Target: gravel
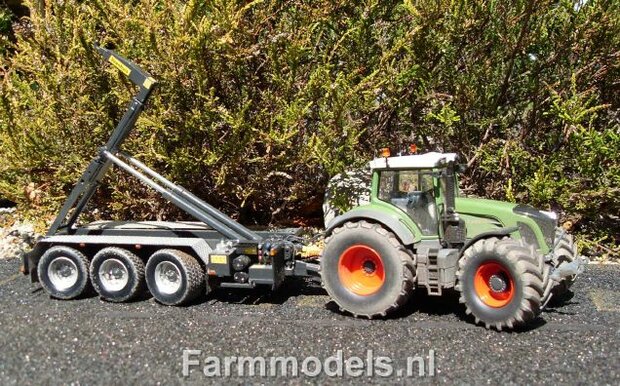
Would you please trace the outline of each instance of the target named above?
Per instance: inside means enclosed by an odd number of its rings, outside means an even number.
[[[15,208],[0,208],[0,260],[5,259],[21,259],[24,253],[28,252],[42,235],[36,233],[32,224],[20,221],[16,214]],[[12,224],[7,227],[2,227],[2,224]]]
[[[30,284],[27,278],[16,274],[19,264],[16,260],[0,261],[0,384],[99,384],[112,382],[149,384],[258,383],[356,383],[487,384],[620,384],[620,313],[618,297],[620,293],[620,266],[593,266],[573,285],[574,294],[561,304],[548,308],[531,328],[515,332],[499,332],[472,325],[453,292],[439,298],[426,296],[420,291],[400,314],[391,319],[370,321],[352,318],[335,312],[321,288],[299,281],[292,282],[273,295],[252,291],[219,292],[190,306],[179,308],[161,306],[152,299],[126,304],[107,303],[94,296],[72,301],[51,300],[36,284]],[[364,358],[368,351],[393,358],[395,368],[401,368],[408,357],[420,355],[426,357],[433,351],[436,371],[434,376],[406,378],[395,375],[388,377],[330,377],[325,374],[314,377],[299,376],[293,379],[262,377],[205,378],[200,367],[192,369],[188,378],[182,375],[182,349],[203,350],[197,357],[202,363],[210,356],[294,356],[301,362],[306,356],[315,356],[322,360],[339,352],[346,358],[353,356]]]
[[[120,379],[124,383],[155,384],[250,383],[288,383],[291,378],[257,377],[238,377],[207,378],[200,372],[208,357],[241,356],[293,356],[300,362],[311,355],[322,361],[331,356],[366,358],[370,349],[374,357],[383,356],[391,357],[395,369],[405,368],[408,357],[422,356],[427,371],[424,376],[407,377],[395,373],[390,376],[331,377],[324,372],[315,377],[300,375],[292,379],[294,383],[356,383],[487,384],[620,384],[620,265],[590,265],[561,304],[550,305],[531,327],[518,331],[500,333],[475,326],[459,304],[457,295],[451,291],[441,298],[427,296],[420,290],[401,312],[388,320],[361,320],[338,314],[320,287],[301,281],[291,282],[274,294],[256,291],[220,291],[187,307],[165,307],[151,299],[125,304],[111,304],[92,296],[73,301],[52,300],[39,286],[17,273],[21,257],[40,237],[29,223],[19,222],[13,208],[0,208],[0,224],[12,224],[0,232],[0,384],[101,384]],[[192,369],[188,377],[183,376],[182,357],[184,349],[201,350],[200,365]],[[429,357],[434,361],[435,374],[428,375]]]

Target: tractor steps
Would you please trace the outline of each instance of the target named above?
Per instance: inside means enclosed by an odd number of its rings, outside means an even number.
[[[417,259],[417,283],[418,287],[426,287],[428,295],[435,296],[442,296],[442,289],[453,288],[455,284],[456,271],[459,254],[457,249],[442,249],[440,245],[434,245],[430,246],[422,245],[415,251]]]

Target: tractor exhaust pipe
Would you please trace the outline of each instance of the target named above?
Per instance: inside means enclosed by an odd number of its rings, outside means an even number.
[[[443,176],[445,183],[444,201],[445,205],[444,213],[442,215],[442,225],[444,232],[443,242],[449,247],[461,245],[466,241],[466,231],[465,222],[461,219],[456,211],[455,202],[456,193],[455,178],[455,161],[450,161],[446,168]]]
[[[446,170],[445,183],[446,188],[445,197],[445,206],[446,204],[445,212],[445,216],[454,219],[459,216],[456,214],[455,201],[456,192],[455,183],[455,178],[454,163],[450,162]]]

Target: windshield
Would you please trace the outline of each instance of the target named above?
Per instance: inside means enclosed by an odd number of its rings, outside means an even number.
[[[437,218],[437,208],[435,202],[432,170],[421,169],[419,170],[391,170],[381,171],[379,175],[379,181],[378,198],[381,200],[396,206],[407,213],[410,217],[419,227],[423,235],[436,235],[438,227]]]

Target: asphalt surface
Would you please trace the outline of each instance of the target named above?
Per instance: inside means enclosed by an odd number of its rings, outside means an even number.
[[[128,304],[111,304],[94,297],[71,301],[51,300],[40,287],[17,273],[18,261],[0,261],[0,384],[49,384],[138,383],[142,384],[223,383],[369,383],[476,384],[620,384],[620,266],[590,266],[573,287],[573,294],[561,304],[547,309],[532,327],[516,332],[498,332],[473,325],[453,294],[440,298],[424,296],[420,291],[404,311],[392,319],[371,321],[352,318],[335,312],[321,289],[296,281],[272,296],[251,292],[228,294],[223,291],[185,308],[164,307],[150,299]],[[221,361],[219,369],[223,376],[224,356],[266,357],[290,356],[295,357],[300,367],[304,359],[311,356],[323,361],[331,356],[366,359],[371,349],[374,360],[381,355],[390,358],[393,373],[386,378],[387,370],[373,368],[375,376],[338,376],[338,367],[331,363],[332,377],[324,373],[314,377],[302,374],[292,378],[271,377],[268,368],[266,377],[242,377],[231,366],[231,377],[204,377],[203,365],[217,366],[216,357]],[[187,357],[198,360],[199,365],[190,367],[188,377],[183,376],[183,349],[201,350],[201,354]],[[411,378],[406,375],[407,358],[421,356],[425,375],[420,377],[420,361],[411,360]],[[315,362],[308,361],[306,371],[312,373]],[[430,374],[431,364],[433,358],[434,374]]]

